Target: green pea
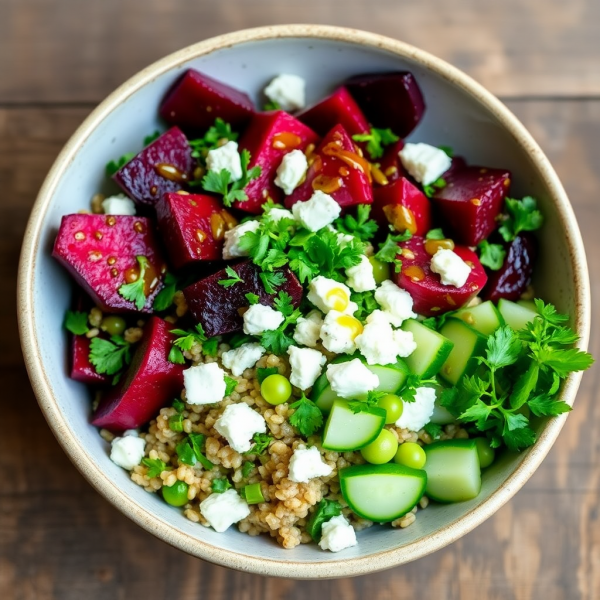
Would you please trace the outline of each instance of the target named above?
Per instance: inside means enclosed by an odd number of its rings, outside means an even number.
[[[292,388],[291,384],[287,378],[279,374],[272,374],[264,379],[261,385],[261,394],[265,401],[273,405],[278,405],[287,401],[290,397],[292,393]]]
[[[388,424],[393,424],[399,419],[403,412],[403,403],[401,398],[394,394],[387,394],[378,401],[378,406],[386,410],[387,415],[385,423]]]
[[[364,459],[371,464],[383,464],[389,462],[395,455],[398,448],[398,441],[391,431],[383,429],[375,440],[361,450],[360,451]]]
[[[126,328],[126,322],[124,318],[117,316],[112,315],[103,318],[100,328],[112,336],[122,335]]]
[[[425,466],[426,460],[426,455],[424,450],[419,444],[411,442],[405,442],[399,446],[394,457],[394,462],[409,467],[417,469],[421,469]]]
[[[379,285],[384,281],[390,279],[390,268],[389,264],[381,261],[374,256],[370,256],[369,261],[373,268],[373,273],[375,281]]]
[[[188,501],[188,484],[182,481],[177,481],[173,486],[164,486],[162,489],[163,498],[170,505],[178,507],[185,505]]]
[[[475,441],[478,455],[481,469],[485,468],[491,465],[495,458],[495,451],[491,447],[489,441],[485,438],[479,437],[475,439]]]

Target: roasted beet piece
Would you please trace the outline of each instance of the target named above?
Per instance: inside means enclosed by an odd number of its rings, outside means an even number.
[[[236,225],[237,221],[228,211],[224,209],[220,201],[210,195],[198,194],[167,193],[163,196],[156,205],[156,211],[160,233],[172,264],[175,268],[179,269],[199,261],[211,261],[221,259],[224,236],[225,231]]]
[[[71,335],[71,368],[70,377],[80,382],[91,385],[105,385],[109,383],[112,378],[106,375],[98,373],[95,368],[91,363],[89,359],[91,340],[84,335]]]
[[[357,134],[369,133],[370,129],[367,120],[359,107],[345,87],[340,87],[334,93],[298,114],[298,118],[321,135],[327,134],[334,126],[341,124],[350,136]]]
[[[378,128],[391,128],[393,132],[402,137],[407,136],[418,124],[425,110],[425,105],[421,91],[413,75],[409,72],[395,72],[391,73],[369,74],[355,76],[345,83],[347,89],[364,113],[371,124]]]
[[[402,265],[401,272],[393,275],[397,284],[408,291],[412,297],[414,302],[413,309],[417,314],[429,316],[436,316],[448,311],[455,310],[463,306],[479,293],[486,283],[487,276],[476,254],[466,247],[456,246],[453,251],[471,266],[471,272],[464,286],[458,288],[441,284],[439,275],[431,271],[430,266],[432,255],[427,252],[424,237],[414,236],[409,240],[400,244]],[[428,246],[436,244],[430,239]]]
[[[145,424],[152,419],[161,408],[179,394],[183,386],[183,366],[169,362],[168,357],[172,341],[176,338],[169,331],[173,326],[160,318],[152,316],[146,324],[143,337],[134,354],[131,365],[119,383],[104,395],[93,417],[92,423],[97,426],[106,428],[113,431],[119,431],[136,428]]]
[[[497,225],[497,218],[501,211],[510,185],[510,171],[472,166],[450,171],[444,175],[446,186],[435,193],[432,200],[443,220],[442,226],[446,234],[450,234],[457,242],[471,246],[475,246],[490,235]]]
[[[499,270],[490,272],[488,282],[482,293],[482,299],[496,302],[502,298],[513,301],[518,300],[530,283],[537,253],[537,240],[531,233],[521,233],[511,242],[505,245],[507,252],[503,265]]]
[[[289,208],[298,201],[306,201],[311,197],[315,190],[320,190],[332,196],[343,208],[357,204],[370,204],[373,200],[373,192],[371,183],[370,168],[368,162],[356,153],[353,143],[348,134],[341,125],[337,125],[326,135],[317,149],[303,183],[295,189],[293,193],[285,199],[285,205]]]
[[[431,208],[429,199],[416,187],[403,177],[383,187],[374,188],[374,198],[371,215],[378,223],[382,227],[386,230],[389,223],[397,230],[403,232],[408,229],[413,235],[424,236],[431,227]]]
[[[248,95],[219,81],[213,79],[193,69],[188,69],[173,85],[164,97],[159,110],[160,115],[170,124],[195,130],[204,130],[209,128],[218,116],[234,128],[242,126],[254,115],[255,108]]]
[[[249,170],[257,165],[261,167],[261,173],[259,177],[253,180],[246,186],[245,191],[248,196],[248,200],[235,203],[235,207],[250,213],[259,214],[263,203],[269,198],[279,203],[283,197],[283,191],[274,184],[277,169],[284,155],[294,149],[304,150],[308,144],[317,143],[318,139],[317,134],[295,118],[283,111],[272,111],[256,114],[253,118],[240,141],[240,150],[247,149],[251,155]]]
[[[246,294],[251,293],[259,296],[261,304],[272,306],[276,295],[268,295],[259,276],[260,269],[250,261],[245,261],[232,266],[233,269],[243,281],[228,288],[223,287],[218,281],[229,277],[224,270],[218,272],[197,282],[183,290],[189,310],[197,321],[201,323],[207,336],[211,337],[240,330],[243,326],[242,309],[247,308],[249,304]],[[275,290],[287,292],[291,296],[294,307],[298,306],[302,298],[302,287],[295,275],[286,267],[280,270],[286,278],[286,282]]]
[[[401,177],[406,176],[406,173],[399,157],[399,153],[402,149],[404,145],[403,140],[399,140],[386,148],[384,154],[379,161],[379,168],[389,183],[392,183]],[[375,187],[378,183],[378,182],[376,177],[373,177]]]
[[[156,240],[152,221],[148,218],[133,216],[74,214],[63,216],[53,251],[53,256],[66,267],[81,288],[86,291],[97,305],[109,312],[133,312],[137,310],[133,303],[121,296],[118,290],[123,284],[133,282],[139,273],[137,257],[144,256],[148,262],[145,277],[145,293],[147,297],[146,303],[141,312],[151,312],[153,300],[161,288],[165,264]]]
[[[159,137],[134,157],[113,175],[113,180],[135,201],[142,204],[153,205],[167,192],[175,192],[181,189],[192,176],[194,164],[188,140],[178,127],[173,127]]]

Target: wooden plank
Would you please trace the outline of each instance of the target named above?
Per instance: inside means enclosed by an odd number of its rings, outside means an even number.
[[[0,369],[3,388],[2,435],[0,439],[0,469],[7,483],[0,486],[0,597],[4,600],[52,600],[166,598],[190,599],[209,598],[303,600],[307,597],[386,600],[425,596],[445,600],[513,599],[518,600],[593,600],[600,597],[600,525],[597,507],[600,500],[600,468],[596,443],[600,436],[600,406],[595,400],[600,375],[597,367],[585,376],[577,404],[552,452],[524,489],[491,519],[452,546],[412,564],[375,575],[338,581],[316,582],[281,581],[228,571],[188,557],[141,530],[96,494],[72,466],[52,436],[36,404],[21,363],[14,319],[14,285],[19,245],[27,215],[45,173],[59,149],[86,114],[87,109],[59,108],[0,109],[0,179],[3,183],[3,199],[0,207]],[[600,101],[512,102],[508,104],[536,136],[553,161],[573,201],[588,250],[593,293],[600,294],[600,219],[595,202],[600,180]],[[593,332],[592,351],[600,357],[600,336]]]
[[[445,59],[468,72],[495,93],[504,96],[535,95],[600,95],[600,38],[596,29],[600,19],[600,3],[594,0],[544,1],[507,0],[499,2],[429,0],[425,11],[421,0],[371,0],[281,2],[277,0],[238,0],[234,2],[188,2],[184,0],[110,0],[83,4],[77,0],[4,0],[0,23],[0,102],[97,102],[138,70],[165,55],[202,39],[242,28],[276,24],[309,22],[366,29],[412,43]]]

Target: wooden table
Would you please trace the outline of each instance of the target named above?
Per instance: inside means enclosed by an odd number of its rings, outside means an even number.
[[[330,598],[382,600],[395,598],[460,599],[570,600],[600,598],[600,463],[600,405],[597,401],[598,368],[585,375],[577,404],[552,452],[522,491],[490,520],[450,547],[417,562],[376,575],[338,581],[314,582],[269,579],[230,571],[198,561],[162,543],[129,521],[91,489],[63,454],[38,409],[22,363],[15,319],[15,286],[21,237],[37,190],[60,148],[91,109],[108,93],[143,66],[164,55],[203,38],[244,27],[289,22],[315,22],[363,28],[409,41],[458,65],[500,96],[534,134],[553,162],[575,207],[587,247],[594,294],[600,286],[600,212],[597,207],[600,185],[600,3],[596,0],[505,0],[496,3],[483,0],[369,0],[303,0],[296,3],[272,0],[101,0],[0,0],[0,332],[0,374],[3,393],[0,429],[0,596],[4,600],[111,600],[219,598],[235,600]],[[600,357],[600,336],[593,333],[591,350]]]

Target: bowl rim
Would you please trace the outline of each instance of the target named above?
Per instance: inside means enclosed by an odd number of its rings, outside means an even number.
[[[95,469],[91,456],[69,429],[53,394],[42,360],[39,340],[35,338],[34,275],[43,222],[56,187],[80,147],[95,128],[123,101],[155,78],[187,61],[227,47],[248,42],[287,38],[317,38],[382,49],[398,56],[411,59],[466,92],[492,113],[530,155],[532,162],[549,190],[559,218],[564,227],[576,290],[576,315],[574,327],[580,338],[578,347],[586,350],[589,339],[591,305],[588,272],[584,246],[573,210],[558,177],[547,158],[527,130],[502,102],[469,76],[446,62],[409,44],[381,35],[360,30],[325,25],[293,24],[246,29],[210,38],[175,52],[143,69],[119,87],[97,106],[77,129],[60,152],[44,181],[34,205],[28,222],[20,256],[17,292],[17,303],[20,339],[27,371],[40,408],[58,441],[73,463],[98,492],[136,523],[162,540],[192,555],[219,565],[255,574],[302,579],[336,578],[373,573],[415,560],[444,547],[475,528],[505,504],[530,478],[552,446],[566,419],[566,414],[547,422],[535,445],[527,452],[519,466],[489,498],[461,517],[422,539],[401,547],[362,557],[333,559],[325,561],[296,561],[290,552],[290,560],[280,560],[242,554],[213,546],[171,525],[133,500],[101,471]],[[561,398],[572,406],[583,373],[573,373],[566,379]]]

